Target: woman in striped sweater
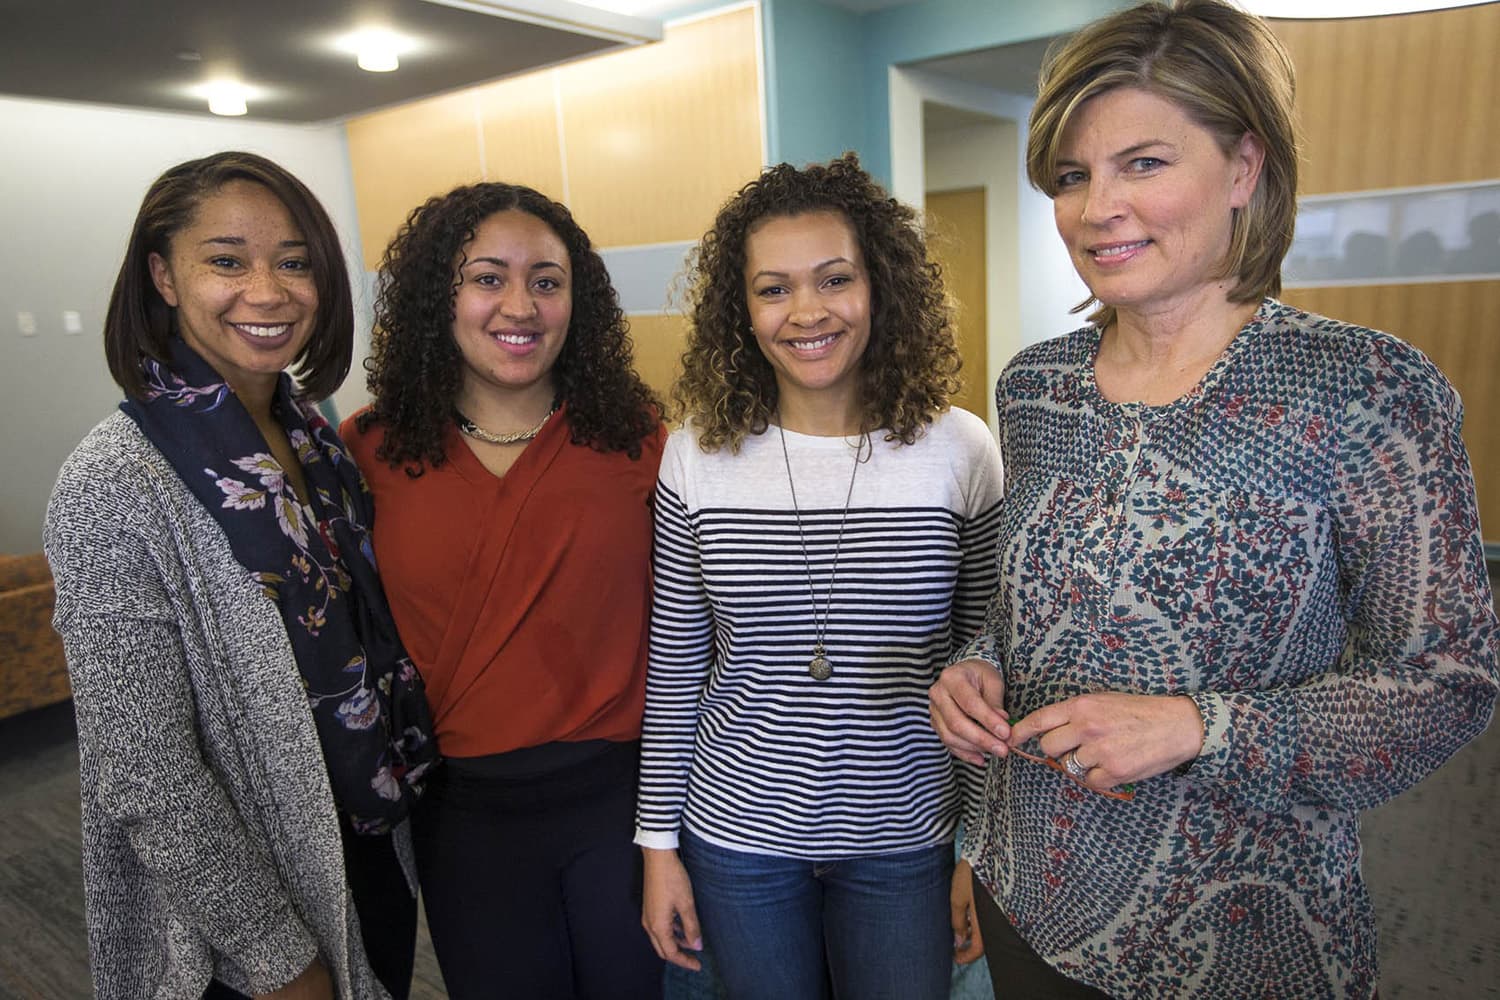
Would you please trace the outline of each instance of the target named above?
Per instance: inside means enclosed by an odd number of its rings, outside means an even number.
[[[960,365],[941,280],[914,213],[879,189],[850,154],[825,166],[770,168],[724,206],[694,261],[693,326],[676,395],[688,422],[667,441],[657,492],[655,582],[637,834],[645,855],[644,923],[662,957],[688,969],[699,966],[691,952],[708,945],[731,997],[946,998],[955,938],[961,961],[977,957],[967,866],[954,877],[951,841],[974,776],[949,760],[928,723],[926,691],[949,654],[974,633],[995,580],[993,553],[1001,478],[997,445],[980,418],[948,406]]]

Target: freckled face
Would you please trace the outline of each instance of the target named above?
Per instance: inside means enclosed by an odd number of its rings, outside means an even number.
[[[752,330],[759,348],[775,370],[780,396],[839,398],[840,404],[856,400],[858,366],[871,336],[871,287],[852,224],[839,213],[821,211],[766,219],[751,229],[746,241],[745,291]]]
[[[1082,279],[1101,302],[1126,312],[1156,313],[1218,290],[1215,273],[1222,265],[1230,245],[1233,210],[1246,207],[1255,189],[1263,156],[1259,143],[1247,135],[1227,154],[1212,133],[1195,122],[1173,102],[1138,88],[1120,87],[1091,98],[1080,107],[1063,132],[1059,148],[1054,212],[1058,230]]]
[[[148,259],[153,282],[165,302],[175,309],[180,335],[232,387],[243,394],[251,385],[273,385],[280,372],[291,364],[305,347],[316,325],[318,296],[305,241],[284,204],[264,186],[247,180],[232,180],[201,200],[189,224],[172,237],[166,257],[153,252]]]
[[[564,243],[544,221],[526,212],[513,209],[492,214],[478,226],[474,239],[464,247],[457,269],[458,284],[452,330],[465,364],[463,393],[523,390],[541,385],[551,388],[553,367],[568,335],[572,302],[571,261]]]

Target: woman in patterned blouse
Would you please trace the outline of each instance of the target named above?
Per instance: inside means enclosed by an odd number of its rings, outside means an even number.
[[[1291,62],[1264,22],[1216,0],[1182,0],[1127,9],[1083,29],[1044,67],[1027,143],[1030,181],[1053,198],[1058,229],[1098,308],[1084,329],[1021,352],[997,385],[1007,486],[998,552],[1001,580],[984,629],[930,691],[934,725],[957,757],[989,762],[984,815],[966,839],[988,958],[997,983],[1028,997],[1373,997],[1378,984],[1372,907],[1360,873],[1358,812],[1391,798],[1437,767],[1486,727],[1495,701],[1497,632],[1456,392],[1421,352],[1387,335],[1299,311],[1277,301],[1280,263],[1293,233],[1297,163]]]

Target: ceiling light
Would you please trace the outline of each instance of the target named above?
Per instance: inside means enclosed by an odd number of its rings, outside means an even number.
[[[1386,0],[1241,0],[1241,5],[1252,13],[1269,18],[1327,19],[1400,14],[1476,5],[1486,0]]]
[[[357,56],[357,63],[360,69],[372,72],[390,72],[396,70],[399,66],[399,59],[395,50],[374,48],[361,50]]]
[[[211,113],[223,116],[240,116],[247,114],[247,106],[246,102],[247,92],[243,85],[234,81],[215,81],[206,85],[203,89],[208,102],[208,107]]]
[[[418,48],[412,40],[384,28],[370,27],[334,39],[332,44],[338,50],[354,54],[358,65],[361,69],[372,72],[389,72],[399,69],[399,56]]]
[[[398,51],[399,40],[388,32],[371,31],[363,33],[358,43],[357,56],[357,64],[361,69],[372,72],[390,72],[396,70],[399,65]]]

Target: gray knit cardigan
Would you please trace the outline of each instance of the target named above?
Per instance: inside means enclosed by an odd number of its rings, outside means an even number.
[[[345,879],[338,822],[318,739],[280,613],[234,558],[223,530],[129,417],[117,411],[89,433],[65,464],[50,499],[44,537],[57,588],[55,626],[64,638],[78,724],[82,797],[83,869],[90,950],[96,996],[102,1000],[200,1000],[211,976],[252,996],[285,985],[320,954],[342,998],[387,998],[367,964]]]

